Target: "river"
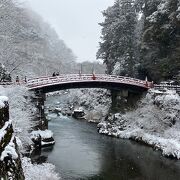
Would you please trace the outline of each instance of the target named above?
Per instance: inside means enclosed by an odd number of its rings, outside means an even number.
[[[180,161],[176,160],[173,160],[163,157],[159,151],[156,151],[151,148],[133,141],[120,139],[106,136],[99,134],[95,124],[91,124],[84,121],[76,120],[70,117],[62,116],[63,115],[53,118],[49,123],[49,129],[53,131],[56,143],[53,148],[43,148],[41,155],[46,157],[47,161],[55,165],[63,180],[135,180],[180,180]],[[57,97],[49,97],[47,100],[47,104],[51,105],[57,101]]]

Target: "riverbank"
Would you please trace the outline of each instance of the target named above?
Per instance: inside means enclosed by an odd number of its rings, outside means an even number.
[[[28,150],[33,144],[30,133],[36,125],[37,121],[33,121],[33,120],[37,114],[37,110],[35,106],[32,102],[31,96],[32,98],[33,94],[29,92],[27,88],[22,86],[5,86],[7,87],[0,86],[0,96],[7,96],[9,100],[9,105],[10,119],[12,123],[14,132],[13,135],[15,136],[18,147],[19,150],[21,155],[20,155],[22,163],[22,166],[25,177],[26,180],[31,180],[40,179],[45,180],[51,178],[52,180],[56,180],[60,179],[59,175],[55,172],[55,166],[49,163],[45,163],[37,165],[32,163],[30,158],[24,157],[24,154],[26,154]],[[45,169],[46,173],[42,173]]]
[[[107,119],[98,124],[99,133],[120,138],[131,139],[142,142],[151,146],[155,149],[161,150],[163,155],[166,156],[175,158],[180,159],[180,96],[173,91],[166,90],[165,92],[154,90],[150,90],[147,94],[145,98],[144,98],[139,102],[138,106],[135,110],[127,112],[123,114],[118,113],[114,114],[110,114]]]

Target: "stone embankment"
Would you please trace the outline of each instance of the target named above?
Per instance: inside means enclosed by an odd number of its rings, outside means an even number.
[[[37,115],[35,119],[36,119],[35,121],[37,122],[35,128],[34,126],[34,131],[31,132],[30,137],[33,143],[33,149],[41,148],[45,146],[50,146],[55,144],[55,141],[53,137],[53,133],[49,130],[48,129],[48,122],[45,116],[44,109],[44,102],[46,98],[45,99],[45,94],[42,94],[38,93],[40,94],[35,94],[34,98],[33,96],[32,99],[33,101],[37,110]]]

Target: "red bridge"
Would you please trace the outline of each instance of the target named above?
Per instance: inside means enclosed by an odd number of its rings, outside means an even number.
[[[96,88],[117,89],[126,89],[129,91],[142,92],[148,90],[152,85],[152,83],[145,81],[128,77],[111,75],[101,74],[92,75],[92,74],[63,74],[58,76],[52,77],[41,77],[30,79],[28,80],[27,85],[30,91],[31,90],[40,91],[44,93],[46,93],[65,89],[82,88]]]

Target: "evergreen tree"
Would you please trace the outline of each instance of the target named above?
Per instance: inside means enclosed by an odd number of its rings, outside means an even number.
[[[137,62],[135,55],[136,40],[135,35],[136,24],[137,24],[136,8],[133,1],[131,0],[116,0],[113,6],[108,8],[107,10],[103,12],[103,16],[105,17],[105,21],[99,24],[102,26],[102,42],[99,43],[100,47],[97,53],[97,58],[99,58],[103,59],[105,64],[107,65],[107,73],[111,74],[113,71],[114,67],[118,65],[119,63],[119,72],[116,72],[120,75],[124,75],[133,76],[135,75],[135,65]]]
[[[1,62],[0,64],[0,82],[11,82],[11,76],[10,75],[5,68],[5,67]]]
[[[175,76],[179,74],[180,68],[180,50],[179,52],[180,46],[180,20],[178,17],[180,11],[179,8],[179,4],[178,0],[163,0],[157,1],[153,0],[150,4],[146,4],[146,7],[144,11],[146,15],[144,32],[142,42],[142,59],[141,68],[142,66],[141,72],[143,71],[149,78],[149,79],[153,80],[157,82],[164,80],[171,79]]]

